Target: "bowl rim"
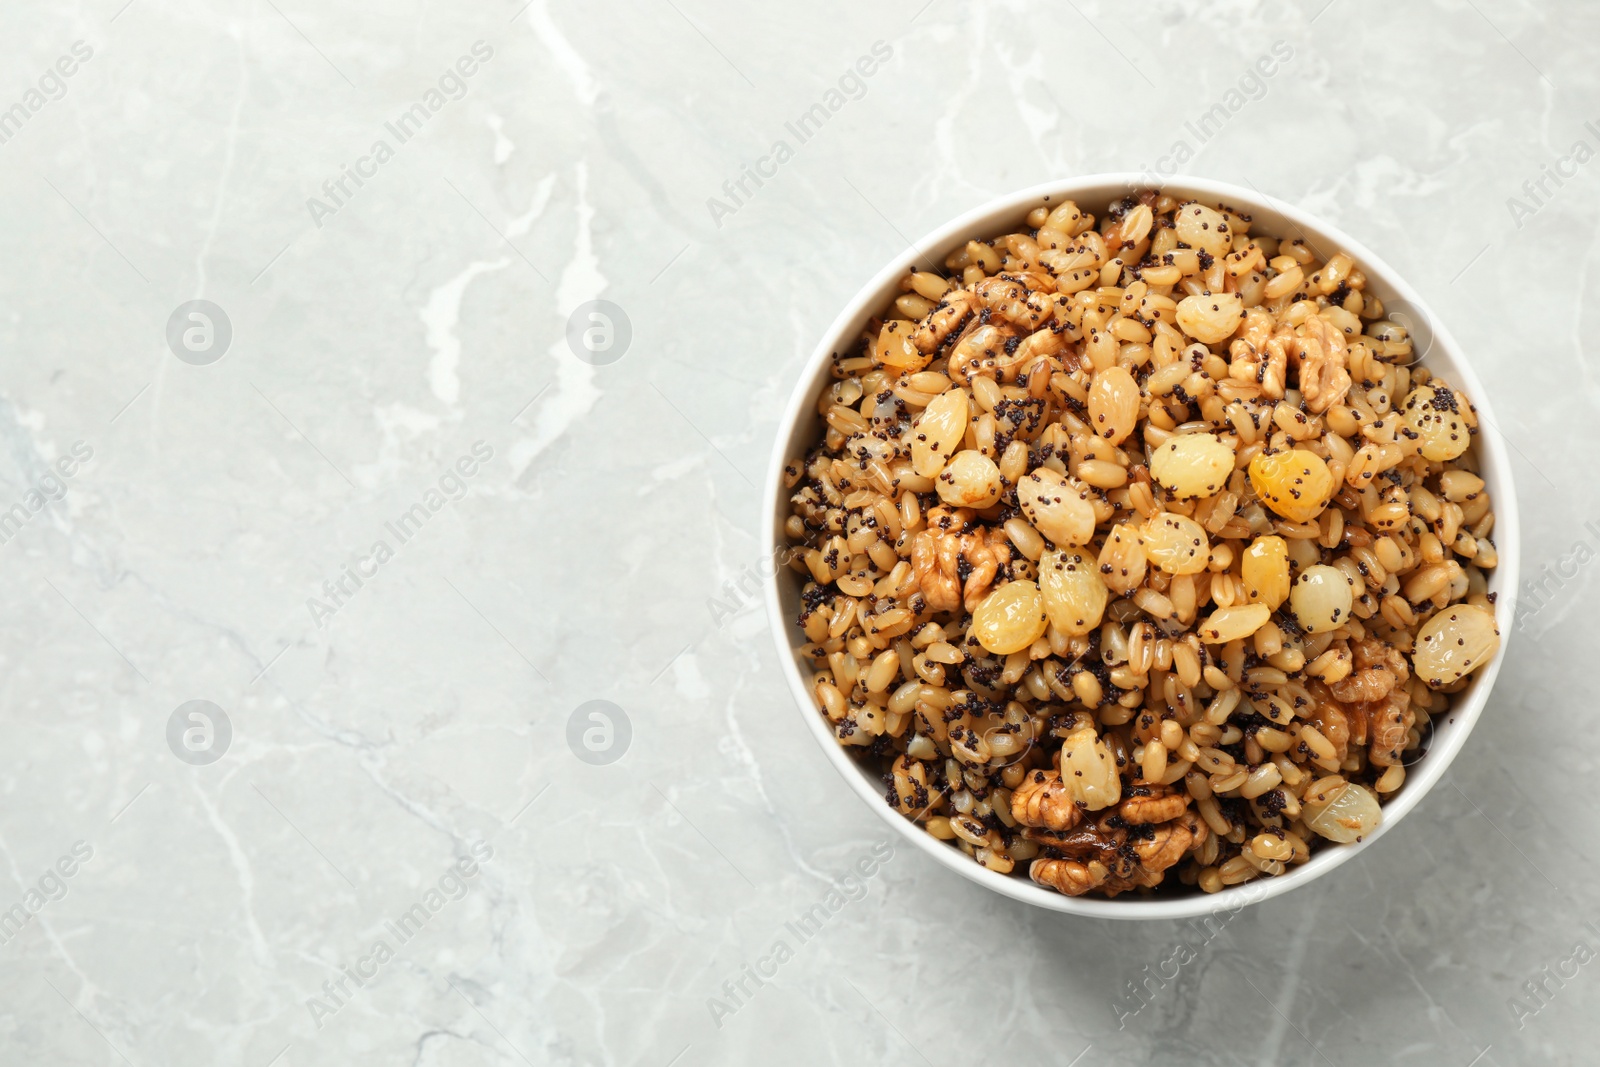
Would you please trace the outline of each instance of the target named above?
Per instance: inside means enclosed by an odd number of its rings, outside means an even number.
[[[795,445],[814,438],[813,407],[829,361],[870,314],[886,305],[899,278],[924,254],[943,255],[953,242],[1003,232],[1001,227],[1050,200],[1070,200],[1096,207],[1133,191],[1158,188],[1173,195],[1232,205],[1258,216],[1276,217],[1308,239],[1334,245],[1351,255],[1376,288],[1404,301],[1428,320],[1433,339],[1426,357],[1442,350],[1452,383],[1468,391],[1482,427],[1477,435],[1481,471],[1495,499],[1495,543],[1501,557],[1488,585],[1497,595],[1495,613],[1502,640],[1495,658],[1456,699],[1445,730],[1436,732],[1426,757],[1409,768],[1405,788],[1384,805],[1385,816],[1378,828],[1357,843],[1321,850],[1304,864],[1280,876],[1253,880],[1218,892],[1156,899],[1069,897],[1019,877],[995,873],[933,837],[889,807],[878,784],[841,746],[818,712],[797,660],[798,632],[785,616],[780,585],[789,571],[780,565],[763,568],[763,588],[772,636],[796,706],[826,757],[854,792],[901,836],[937,863],[1005,897],[1059,913],[1125,920],[1171,920],[1227,912],[1283,895],[1318,878],[1364,852],[1406,817],[1443,777],[1476,725],[1506,656],[1514,627],[1520,552],[1519,516],[1510,460],[1487,393],[1458,342],[1410,284],[1384,260],[1341,229],[1260,192],[1209,179],[1177,177],[1152,183],[1137,172],[1106,172],[1041,183],[987,200],[937,227],[891,260],[860,288],[823,333],[802,368],[776,432],[763,499],[761,545],[774,561],[788,543],[780,531],[787,495],[782,483],[784,467]]]

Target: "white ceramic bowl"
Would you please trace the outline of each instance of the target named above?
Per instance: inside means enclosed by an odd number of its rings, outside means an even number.
[[[797,652],[804,639],[796,624],[800,578],[788,568],[778,568],[765,584],[769,619],[786,676],[807,728],[853,792],[903,839],[955,873],[1013,899],[1060,912],[1118,919],[1174,919],[1233,909],[1286,893],[1327,873],[1378,842],[1412,810],[1443,776],[1482,712],[1509,645],[1513,627],[1519,560],[1518,512],[1509,461],[1488,394],[1448,330],[1428,313],[1418,293],[1372,252],[1336,228],[1250,190],[1208,180],[1182,178],[1161,184],[1168,194],[1233,205],[1253,216],[1252,231],[1280,238],[1303,236],[1325,257],[1342,250],[1352,255],[1387,308],[1405,308],[1423,363],[1447,381],[1464,389],[1478,408],[1481,430],[1476,444],[1497,517],[1494,535],[1501,562],[1490,579],[1503,643],[1493,662],[1478,671],[1470,687],[1455,696],[1448,716],[1436,726],[1428,753],[1410,768],[1403,790],[1385,805],[1381,826],[1356,845],[1325,844],[1308,862],[1279,877],[1261,879],[1215,893],[1146,899],[1130,894],[1113,899],[1068,897],[1029,881],[1021,867],[1010,877],[994,873],[899,815],[886,802],[880,782],[839,745],[816,706]],[[778,429],[766,485],[763,543],[775,554],[787,543],[781,532],[789,497],[781,482],[784,463],[805,453],[821,437],[814,402],[828,381],[831,355],[856,339],[868,318],[887,307],[913,261],[940,260],[967,241],[1023,229],[1025,215],[1034,207],[1070,199],[1099,217],[1109,202],[1149,185],[1137,175],[1112,173],[1052,182],[1000,197],[943,225],[889,263],[861,289],[821,338],[799,380]]]

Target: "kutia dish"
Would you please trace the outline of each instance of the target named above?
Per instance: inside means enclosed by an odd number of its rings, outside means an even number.
[[[1063,910],[1191,914],[1212,908],[1253,880],[1298,885],[1391,825],[1440,774],[1481,707],[1501,657],[1507,577],[1509,481],[1474,378],[1398,280],[1354,242],[1233,189],[1091,181],[1008,199],[921,242],[939,255],[880,275],[831,332],[780,436],[771,536],[786,558],[768,598],[814,727],[903,829],[1001,891]]]

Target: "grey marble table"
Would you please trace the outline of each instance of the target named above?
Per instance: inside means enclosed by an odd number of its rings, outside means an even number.
[[[0,90],[0,939],[0,1063],[33,1065],[926,1064],[1593,1064],[1600,980],[1592,726],[1600,384],[1584,345],[1594,334],[1600,11],[1576,0],[1492,0],[963,4],[950,0],[768,6],[697,0],[588,5],[520,1],[99,0],[5,9]],[[1447,779],[1394,834],[1325,880],[1212,928],[1072,920],[1005,901],[884,840],[878,817],[847,795],[792,707],[757,599],[759,487],[779,410],[815,337],[867,277],[916,235],[998,193],[1061,176],[1116,168],[1246,182],[1348,229],[1410,277],[1469,348],[1515,450],[1532,596],[1488,713]],[[864,859],[840,906],[812,911]]]

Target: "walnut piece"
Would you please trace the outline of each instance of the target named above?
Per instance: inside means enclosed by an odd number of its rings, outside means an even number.
[[[1352,648],[1356,670],[1361,670],[1374,667],[1384,667],[1397,680],[1397,684],[1406,682],[1410,676],[1410,670],[1407,658],[1399,649],[1381,640],[1370,638],[1364,638],[1355,642]]]
[[[960,541],[956,535],[930,528],[918,532],[913,539],[912,554],[912,568],[927,607],[933,612],[953,612],[961,605],[959,571]]]
[[[1135,842],[1133,846],[1142,867],[1147,872],[1160,874],[1178,862],[1195,844],[1195,836],[1191,829],[1181,821],[1176,819],[1158,826],[1153,837]]]
[[[1330,689],[1336,699],[1346,703],[1363,703],[1381,700],[1396,686],[1398,679],[1385,667],[1374,667],[1357,671],[1340,681],[1333,684]]]
[[[952,612],[960,608],[972,612],[990,591],[996,576],[1011,559],[1011,545],[1003,531],[989,527],[980,527],[968,533],[956,533],[973,524],[973,513],[968,509],[937,507],[928,512],[928,528],[914,535],[912,543],[912,569],[928,607],[935,612]],[[962,562],[968,567],[964,584],[960,577]]]
[[[1284,342],[1284,350],[1299,367],[1299,386],[1303,400],[1313,413],[1320,414],[1345,400],[1352,383],[1346,365],[1346,347],[1343,333],[1321,316],[1313,315],[1303,324],[1295,328],[1291,337]]]
[[[1058,832],[1069,830],[1081,820],[1082,812],[1071,798],[1070,791],[1056,771],[1036,770],[1029,772],[1012,795],[1011,810],[1014,819],[1025,826],[1046,829]]]
[[[1046,854],[1035,860],[1029,871],[1033,880],[1073,897],[1096,889],[1112,896],[1132,889],[1160,885],[1166,871],[1181,860],[1185,854],[1205,844],[1210,831],[1204,822],[1187,808],[1188,798],[1185,794],[1129,797],[1114,811],[1106,811],[1095,823],[1062,832],[1030,825],[1022,835],[1042,847]],[[1177,810],[1177,815],[1156,825],[1130,823],[1127,816],[1130,804],[1153,814],[1156,804]],[[1129,788],[1144,789],[1145,782]]]
[[[1029,869],[1030,878],[1036,883],[1050,887],[1067,896],[1080,896],[1106,885],[1110,877],[1110,871],[1099,861],[1091,861],[1086,864],[1071,860],[1043,858],[1034,860]]]
[[[1415,724],[1415,712],[1410,708],[1410,694],[1402,689],[1388,693],[1381,702],[1364,704],[1370,725],[1371,740],[1370,757],[1373,764],[1386,767],[1399,764],[1408,741],[1410,731]]]
[[[1020,275],[1002,274],[979,281],[974,287],[978,299],[993,315],[1031,331],[1036,329],[1054,312],[1054,303],[1044,291],[1032,291],[1025,282],[1037,280],[1041,289],[1048,285],[1050,292],[1056,288],[1052,280],[1048,282],[1042,276],[1026,274]]]
[[[1011,336],[992,325],[975,321],[974,327],[964,331],[955,344],[948,362],[950,378],[961,384],[970,386],[973,376],[995,377],[1001,357],[1005,356],[1005,346]]]
[[[1282,338],[1272,335],[1272,316],[1259,309],[1247,311],[1245,322],[1230,345],[1229,377],[1235,381],[1256,383],[1263,395],[1272,399],[1282,399],[1286,388],[1287,358]]]
[[[991,528],[980,528],[974,533],[962,535],[960,539],[960,555],[970,568],[962,593],[963,605],[968,612],[974,611],[990,590],[994,579],[1002,564],[1009,561],[1009,543],[1002,532]]]
[[[1138,781],[1130,787],[1128,796],[1122,801],[1119,811],[1124,821],[1131,825],[1165,823],[1178,818],[1187,810],[1190,798],[1187,793],[1178,794],[1169,787]]]
[[[977,299],[969,290],[956,289],[945,294],[936,310],[931,313],[926,322],[918,326],[912,335],[912,342],[919,351],[925,354],[936,352],[950,335],[977,307]]]

